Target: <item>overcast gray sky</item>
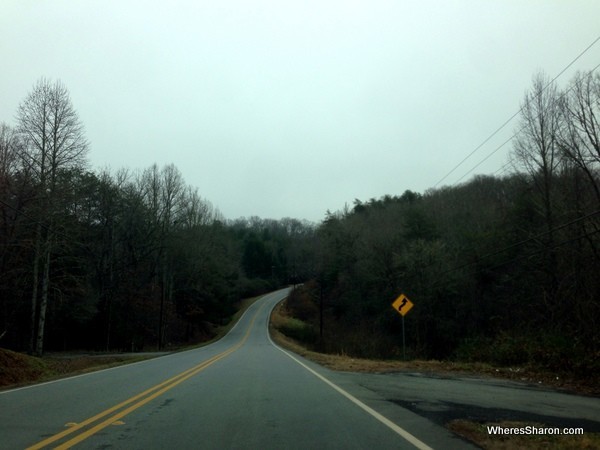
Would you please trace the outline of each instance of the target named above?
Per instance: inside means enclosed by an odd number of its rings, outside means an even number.
[[[335,211],[354,200],[400,194],[407,189],[422,192],[431,187],[516,111],[536,71],[543,70],[552,78],[600,35],[600,2],[568,0],[343,1],[309,0],[131,1],[3,0],[0,9],[0,120],[13,125],[17,107],[40,77],[59,79],[67,86],[91,144],[90,161],[93,167],[144,169],[154,163],[177,165],[185,179],[228,218],[255,215],[266,218],[293,217],[320,222],[328,209]],[[451,185],[510,136],[517,125],[515,120],[442,183]],[[563,87],[577,70],[589,70],[600,63],[600,46],[598,42],[557,81]],[[495,173],[507,160],[508,144],[473,173]]]

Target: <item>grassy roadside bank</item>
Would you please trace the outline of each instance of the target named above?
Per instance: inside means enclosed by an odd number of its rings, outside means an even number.
[[[52,353],[40,358],[0,348],[0,389],[12,388],[100,370],[153,358],[165,354],[165,352],[126,353],[122,354],[116,353],[94,353],[90,352],[82,353],[78,352]],[[214,337],[209,340],[192,345],[169,349],[169,352],[182,351],[207,345],[223,337],[235,324],[241,316],[261,296],[240,300],[237,311],[226,325],[215,327],[214,332]]]
[[[498,367],[485,363],[459,362],[455,361],[417,360],[406,361],[394,360],[378,360],[364,359],[341,355],[319,353],[307,349],[298,339],[292,337],[301,335],[302,322],[290,316],[284,301],[275,308],[271,317],[271,329],[274,340],[281,345],[305,357],[334,370],[377,373],[386,372],[415,371],[437,373],[453,373],[457,375],[487,376],[506,379],[545,386],[583,395],[591,395],[600,396],[600,385],[593,380],[568,379],[542,369],[531,367]]]
[[[501,368],[479,363],[462,363],[443,361],[383,361],[353,358],[346,355],[323,354],[309,350],[291,336],[302,336],[302,322],[290,316],[284,301],[278,304],[271,315],[270,330],[272,339],[279,345],[332,370],[374,373],[397,372],[414,372],[444,374],[459,376],[493,377],[502,378],[555,388],[565,389],[573,393],[588,395],[599,395],[599,386],[590,383],[566,382],[549,373],[532,369]],[[479,422],[466,419],[449,421],[446,425],[448,429],[484,449],[497,450],[521,449],[534,450],[541,448],[554,450],[565,449],[600,449],[600,433],[586,433],[581,435],[491,435],[488,431],[488,427],[496,426],[514,428],[533,428],[548,427],[544,424],[529,422]]]

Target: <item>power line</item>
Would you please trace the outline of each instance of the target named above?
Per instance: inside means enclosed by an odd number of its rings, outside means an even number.
[[[509,138],[494,150],[486,157],[477,164],[454,183],[455,184],[457,184],[473,171],[501,149],[513,139],[516,135],[516,134]]]
[[[509,161],[506,163],[493,173],[494,176],[500,176],[505,174],[509,169],[513,165],[511,161]]]
[[[517,116],[522,112],[522,107],[508,119],[499,127],[487,138],[462,160],[455,166],[434,185],[434,189],[436,187],[449,176],[474,154],[488,142],[509,123]]]
[[[456,165],[437,182],[434,186],[434,189],[449,176],[496,135],[503,129],[517,116],[522,112],[523,106],[511,116],[480,144]],[[578,55],[564,68],[549,82],[546,85],[539,94],[540,95],[556,80],[578,60],[592,47],[600,40],[600,36],[599,36]],[[494,152],[494,153],[500,149],[498,147]],[[506,144],[505,142],[502,146]],[[475,169],[474,167],[471,171]]]
[[[468,175],[492,156],[496,153],[507,144],[519,135],[525,128],[523,125],[521,128],[499,146],[473,167],[454,183],[454,185],[458,184],[462,180]],[[561,98],[568,94],[576,86],[570,86],[567,90],[560,94],[560,98]],[[587,73],[591,75],[600,67],[600,63],[592,69]],[[539,95],[558,77],[556,77],[549,83],[548,83],[538,95]],[[522,111],[523,107],[518,111]]]

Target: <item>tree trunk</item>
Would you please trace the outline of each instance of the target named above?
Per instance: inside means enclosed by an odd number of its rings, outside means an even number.
[[[38,326],[37,333],[35,353],[38,356],[42,356],[44,347],[44,333],[48,300],[49,272],[50,266],[51,245],[49,241],[46,246],[44,270],[43,274],[41,296],[40,302]]]
[[[37,326],[38,298],[39,272],[39,267],[41,248],[41,224],[38,224],[36,232],[36,240],[35,245],[33,265],[32,288],[31,317],[30,324],[31,330],[29,349],[31,354],[35,353],[36,342],[37,332],[36,334]]]

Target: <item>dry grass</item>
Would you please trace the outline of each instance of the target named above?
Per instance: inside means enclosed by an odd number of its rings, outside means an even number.
[[[74,375],[107,368],[148,358],[148,356],[114,355],[76,355],[38,358],[4,349],[0,349],[0,387],[18,386],[55,379],[69,375]]]
[[[452,374],[462,376],[493,377],[563,389],[575,393],[589,395],[600,395],[600,386],[593,380],[569,379],[545,371],[530,367],[495,367],[489,364],[481,363],[467,363],[450,361],[422,360],[401,361],[397,360],[376,360],[355,358],[343,354],[339,355],[318,353],[309,350],[300,343],[286,336],[280,331],[290,319],[284,301],[275,308],[271,316],[271,333],[273,340],[283,347],[287,348],[298,354],[333,370],[375,373],[398,372],[414,372],[444,374]]]
[[[142,355],[130,354],[117,355],[88,354],[84,355],[72,354],[63,354],[50,355],[39,358],[0,348],[0,388],[14,387],[51,380],[67,376],[85,373],[151,358],[157,355],[147,354]],[[197,344],[193,346],[176,349],[181,350],[206,345],[224,336],[233,326],[246,309],[261,297],[260,296],[240,301],[237,312],[228,324],[215,329],[215,337],[208,341]]]
[[[48,368],[46,363],[40,358],[35,358],[5,349],[0,349],[0,387],[14,384],[30,382],[39,379],[48,373]]]
[[[413,371],[425,373],[445,373],[462,374],[468,376],[491,376],[546,384],[556,386],[556,382],[551,375],[531,370],[508,368],[504,369],[496,368],[486,364],[446,362],[442,361],[383,361],[354,358],[344,355],[333,355],[314,352],[280,332],[290,319],[285,308],[285,302],[281,302],[274,310],[271,316],[270,329],[272,338],[277,344],[332,370],[374,373]],[[465,420],[454,420],[446,425],[452,431],[484,449],[497,450],[511,450],[515,449],[534,450],[542,448],[551,450],[600,449],[600,433],[587,433],[583,435],[490,435],[486,426],[519,427],[534,426],[543,428],[543,424],[516,422],[482,423]],[[598,393],[598,387],[577,384],[569,386],[580,393]],[[560,386],[565,387],[564,381]]]

